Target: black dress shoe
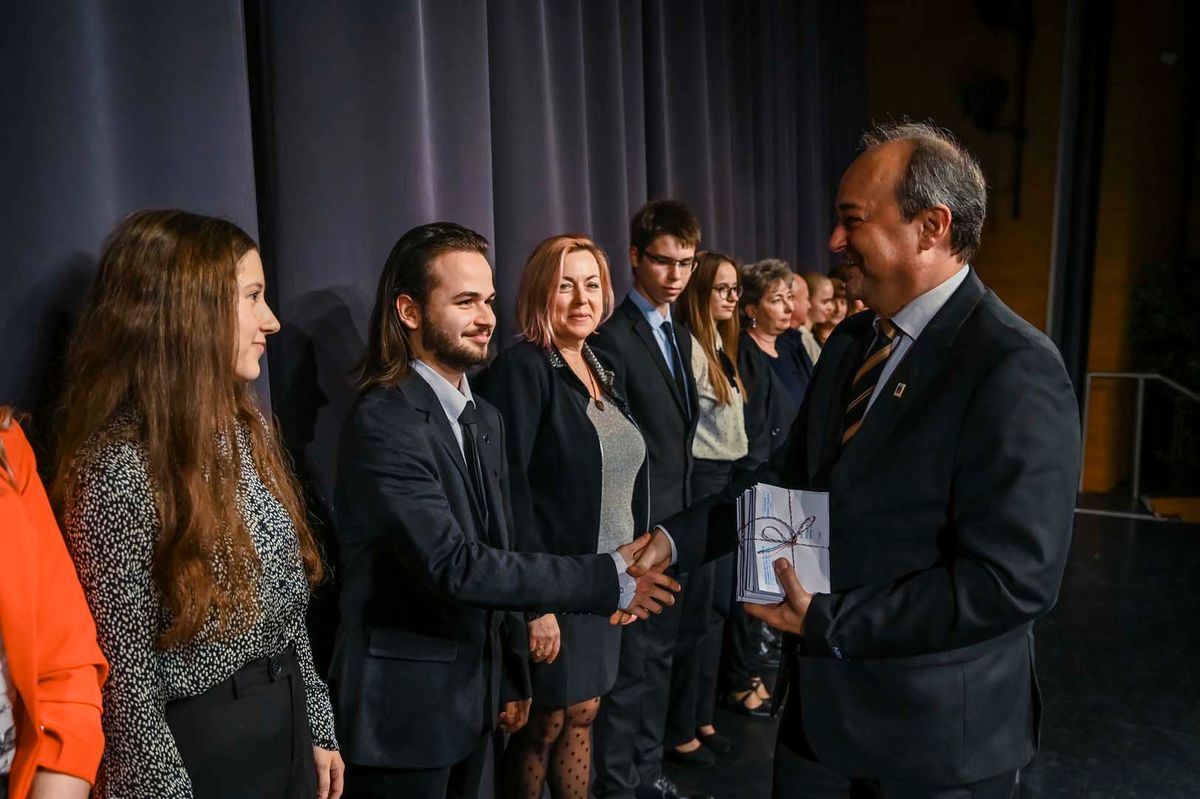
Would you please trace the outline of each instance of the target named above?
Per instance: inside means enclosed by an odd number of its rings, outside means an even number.
[[[716,764],[716,754],[702,744],[692,751],[682,751],[672,746],[665,748],[665,757],[669,760],[687,766],[706,768]]]
[[[664,775],[659,777],[652,785],[639,786],[635,792],[636,799],[715,799],[711,794],[695,794],[689,795],[682,793],[672,780]]]
[[[718,733],[714,733],[709,735],[698,734],[698,738],[704,747],[709,749],[717,755],[725,755],[732,751],[732,744],[730,740],[722,736]]]
[[[755,718],[770,718],[770,700],[765,700],[757,707],[752,707],[748,705],[754,692],[753,687],[739,699],[735,694],[740,692],[723,693],[718,696],[718,705],[726,709],[744,716]]]

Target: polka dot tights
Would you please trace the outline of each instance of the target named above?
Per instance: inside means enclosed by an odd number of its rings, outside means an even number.
[[[544,786],[548,785],[552,799],[586,799],[589,787],[591,759],[591,727],[597,715],[600,702],[598,697],[564,708],[532,707],[528,724],[512,736],[504,755],[503,768],[504,799],[541,799]]]

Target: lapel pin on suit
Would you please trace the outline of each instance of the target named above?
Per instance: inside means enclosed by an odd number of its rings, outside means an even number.
[[[896,398],[901,398],[905,391],[906,387],[906,383],[898,383],[895,388],[893,395]]]

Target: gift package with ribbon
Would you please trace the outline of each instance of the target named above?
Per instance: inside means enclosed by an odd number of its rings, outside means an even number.
[[[737,503],[738,543],[738,572],[737,601],[764,604],[779,602],[785,597],[776,577],[774,563],[781,558],[788,560],[794,568],[802,586],[811,593],[830,593],[829,545],[830,541],[829,493],[789,489],[760,482],[745,491]]]

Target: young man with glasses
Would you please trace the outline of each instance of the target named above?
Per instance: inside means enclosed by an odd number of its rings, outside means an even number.
[[[635,285],[611,317],[598,331],[592,346],[616,373],[618,385],[645,440],[649,463],[651,521],[662,519],[684,508],[690,500],[691,443],[699,410],[691,364],[691,333],[672,318],[672,305],[684,290],[694,270],[701,233],[697,218],[681,201],[665,199],[648,202],[632,219],[629,255]],[[599,797],[673,799],[681,794],[662,772],[663,745],[673,653],[681,614],[669,609],[649,622],[624,628],[617,683],[602,704],[597,730],[595,794]]]

